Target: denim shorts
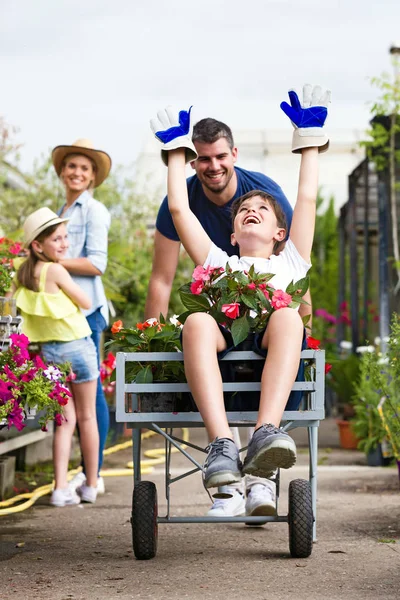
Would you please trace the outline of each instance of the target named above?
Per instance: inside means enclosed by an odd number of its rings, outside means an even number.
[[[67,362],[71,363],[72,369],[76,376],[74,383],[82,383],[95,380],[99,377],[99,373],[96,349],[93,341],[90,336],[84,338],[67,342],[61,342],[55,341],[42,343],[42,352],[44,359],[48,362],[59,364]]]

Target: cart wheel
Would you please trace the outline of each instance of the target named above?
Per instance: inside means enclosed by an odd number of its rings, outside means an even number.
[[[136,558],[140,560],[147,560],[155,557],[157,549],[158,526],[157,521],[158,508],[157,501],[157,492],[155,484],[149,481],[141,481],[135,485],[133,492],[132,503],[132,514],[131,519],[133,548]]]
[[[312,496],[310,483],[306,480],[298,479],[290,482],[289,489],[289,513],[288,517],[289,529],[289,539],[290,553],[293,558],[305,558],[311,556],[313,541],[313,525]]]

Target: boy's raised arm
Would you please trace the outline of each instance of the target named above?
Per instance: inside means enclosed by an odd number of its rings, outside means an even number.
[[[194,262],[201,265],[205,262],[211,246],[211,240],[204,230],[197,218],[192,212],[189,205],[185,169],[185,163],[197,159],[197,154],[191,139],[190,111],[175,111],[171,106],[158,112],[157,119],[152,119],[150,124],[155,137],[163,144],[161,152],[163,161],[168,167],[168,205],[176,230],[185,249]]]
[[[316,213],[316,202],[318,191],[318,153],[327,149],[330,144],[324,126],[327,115],[327,110],[331,94],[329,90],[322,93],[321,87],[306,84],[303,89],[303,103],[301,104],[295,91],[289,91],[290,105],[282,101],[281,108],[290,119],[295,129],[293,136],[292,151],[302,153],[300,168],[297,201],[294,209],[290,232],[290,237],[302,257],[309,263],[313,241]]]

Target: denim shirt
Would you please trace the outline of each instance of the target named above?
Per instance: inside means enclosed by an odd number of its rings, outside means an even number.
[[[66,257],[74,259],[83,257],[88,258],[93,265],[104,274],[107,265],[108,233],[111,219],[109,211],[103,204],[93,198],[88,191],[84,191],[63,214],[63,217],[68,218],[67,227],[69,246]],[[108,306],[102,281],[100,276],[84,276],[71,274],[73,279],[88,295],[92,301],[91,309],[83,311],[86,316],[99,309],[107,324],[108,322]],[[64,209],[65,204],[58,213],[61,214]]]

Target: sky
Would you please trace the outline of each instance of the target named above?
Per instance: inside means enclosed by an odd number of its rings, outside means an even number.
[[[129,166],[133,164],[149,135],[149,121],[159,109],[171,104],[181,109],[193,105],[194,120],[209,116],[228,122],[233,130],[256,129],[286,129],[287,119],[278,106],[292,87],[301,92],[303,83],[319,84],[332,90],[332,98],[328,124],[330,129],[364,129],[368,126],[369,105],[378,95],[369,78],[392,70],[388,48],[394,43],[400,46],[400,0],[285,0],[204,0],[200,2],[175,0],[0,0],[0,57],[1,79],[0,116],[19,129],[16,139],[21,145],[21,168],[30,170],[34,160],[60,144],[69,144],[81,137],[92,139],[96,148],[107,150],[115,164]]]

